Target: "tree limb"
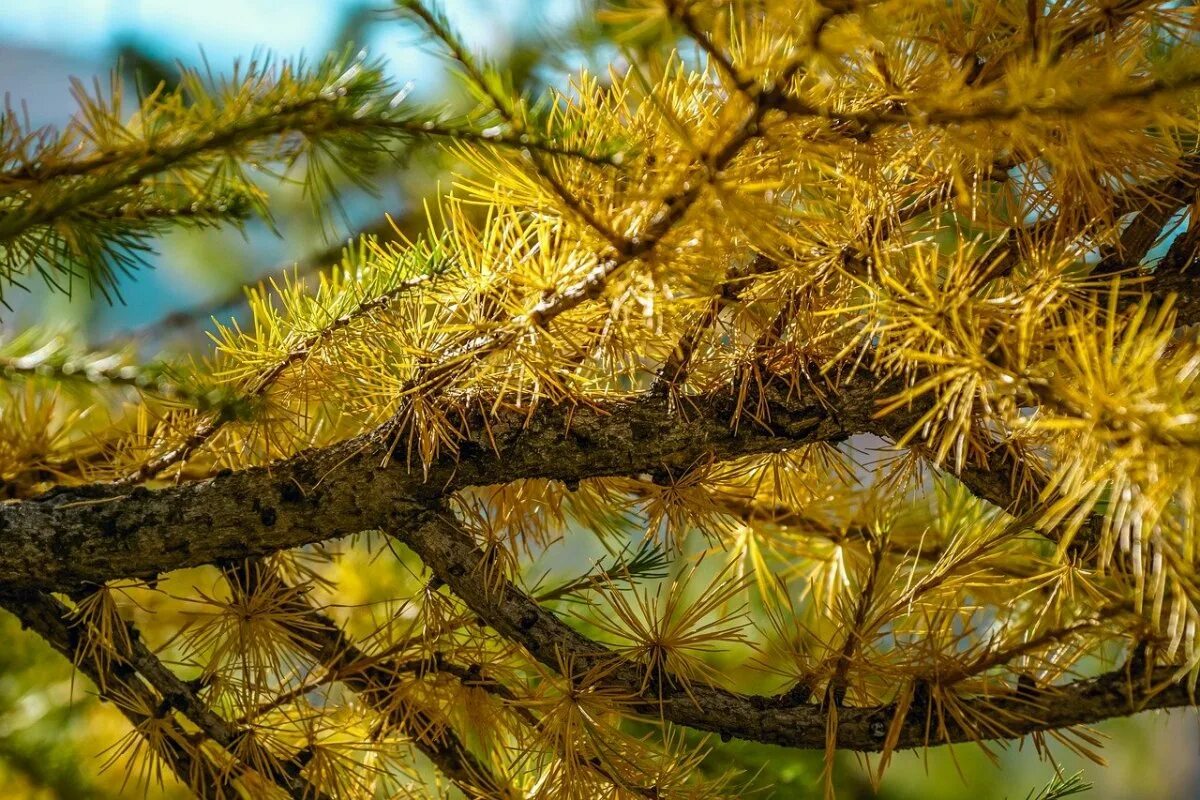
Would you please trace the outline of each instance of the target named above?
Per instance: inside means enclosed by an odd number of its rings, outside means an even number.
[[[142,735],[142,726],[152,718],[143,710],[161,708],[161,698],[127,667],[121,675],[106,676],[94,660],[79,657],[80,633],[68,623],[66,606],[47,594],[37,593],[21,597],[6,594],[0,597],[0,605],[19,619],[23,627],[34,631],[96,685],[98,694],[102,699],[111,701],[133,726],[138,735]],[[165,728],[168,735],[154,742],[147,741],[155,755],[163,760],[180,781],[204,800],[222,800],[240,795],[232,782],[236,775],[225,774],[214,765],[208,764],[195,746],[190,744],[191,736],[173,719],[160,719],[157,723]]]
[[[500,635],[523,646],[536,659],[557,672],[565,662],[575,665],[581,675],[593,669],[607,682],[644,699],[644,712],[678,724],[731,737],[798,748],[823,749],[827,744],[827,709],[815,704],[798,703],[787,693],[774,696],[746,695],[696,681],[686,685],[668,678],[645,690],[643,670],[574,630],[507,580],[498,580],[487,567],[486,557],[470,536],[440,510],[425,511],[415,527],[390,530],[391,535],[411,549],[429,569]],[[1032,689],[1020,686],[1008,693],[963,698],[957,706],[963,714],[939,716],[932,706],[908,709],[895,748],[904,749],[985,739],[1016,738],[1033,733],[1091,723],[1144,710],[1195,705],[1186,680],[1177,680],[1173,668],[1153,666],[1140,675],[1118,671],[1060,686]],[[898,707],[892,705],[838,708],[837,748],[868,752],[880,751]],[[958,719],[979,719],[986,727],[966,729]]]
[[[731,431],[737,400],[730,392],[693,400],[686,416],[670,413],[667,398],[646,396],[588,407],[540,405],[534,413],[512,409],[494,419],[468,413],[457,458],[447,455],[430,466],[427,477],[395,459],[384,466],[391,447],[386,427],[323,449],[309,451],[272,466],[219,474],[211,479],[160,490],[138,487],[129,492],[104,484],[53,491],[37,499],[0,505],[0,583],[8,587],[74,591],[118,578],[153,579],[162,572],[265,554],[360,532],[406,525],[426,502],[466,486],[505,483],[524,478],[550,478],[573,486],[583,479],[667,469],[682,471],[702,457],[727,458],[782,450],[817,441],[837,441],[869,427],[877,399],[890,393],[864,370],[838,387],[836,408],[815,393],[770,396],[770,429],[746,425]]]

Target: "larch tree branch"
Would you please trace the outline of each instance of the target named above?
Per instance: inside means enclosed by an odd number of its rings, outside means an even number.
[[[117,673],[109,674],[106,666],[92,658],[80,658],[80,631],[68,622],[69,610],[64,604],[49,595],[40,593],[19,597],[5,596],[0,604],[68,660],[96,686],[100,697],[111,702],[129,721],[139,735],[143,735],[143,727],[151,723],[163,732],[162,737],[155,737],[151,745],[179,780],[202,798],[217,800],[237,795],[232,781],[236,776],[207,761],[195,740],[173,717],[173,704],[149,688],[129,666],[118,664]]]
[[[298,286],[254,299],[251,325],[220,327],[215,356],[171,374],[30,339],[0,351],[0,479],[16,499],[0,504],[0,603],[117,701],[144,746],[203,798],[270,792],[320,799],[382,794],[419,753],[466,797],[718,796],[724,789],[671,727],[824,753],[829,788],[837,749],[884,755],[903,749],[1054,734],[1067,743],[1081,726],[1145,710],[1193,707],[1200,611],[1194,536],[1200,453],[1200,302],[1193,223],[1155,265],[1144,262],[1196,200],[1195,11],[1170,3],[959,11],[839,0],[742,6],[671,0],[622,6],[609,20],[639,41],[624,67],[533,99],[456,36],[448,17],[416,0],[397,0],[460,68],[479,105],[459,121],[413,111],[374,62],[340,59],[250,69],[214,86],[187,71],[182,90],[153,90],[127,124],[119,100],[81,95],[80,117],[62,135],[26,130],[11,112],[0,119],[0,280],[10,284],[37,270],[52,287],[82,276],[105,293],[169,225],[236,223],[269,209],[249,170],[298,166],[318,212],[343,178],[366,184],[403,144],[439,138],[467,164],[427,238],[350,262],[313,294]],[[182,626],[184,662],[213,683],[183,681],[141,638],[164,625],[136,601],[92,625],[87,614],[117,590],[210,609]],[[628,571],[614,576],[598,565],[540,594],[525,569],[584,533]],[[379,608],[405,637],[380,648],[350,635]],[[159,579],[200,566],[222,589],[163,590]],[[345,590],[345,626],[311,598],[315,586]],[[745,664],[715,666],[722,646],[772,651]],[[554,604],[570,598],[592,608],[571,625]],[[232,687],[241,717],[224,716]],[[780,691],[754,695],[766,675]],[[634,718],[653,732],[627,736]]]
[[[591,673],[602,676],[601,680],[642,698],[641,712],[722,736],[793,747],[819,749],[828,745],[825,709],[788,691],[774,696],[748,695],[667,675],[646,690],[643,669],[575,631],[506,579],[497,579],[484,554],[469,534],[459,528],[447,511],[433,509],[425,512],[414,527],[389,531],[394,537],[418,555],[428,568],[477,614],[506,638],[519,643],[536,659],[553,670],[568,662],[577,668],[576,674],[563,676],[570,681]],[[1148,709],[1189,706],[1195,703],[1186,679],[1170,668],[1153,668],[1143,671],[1118,671],[1062,685],[1032,689],[1020,686],[984,697],[962,699],[960,703],[976,705],[979,715],[991,720],[983,738],[1015,738],[1042,731],[1087,724]],[[891,705],[878,707],[839,707],[836,747],[865,752],[882,751],[898,712],[903,715],[898,737],[893,736],[893,748],[904,749],[980,739],[979,731],[964,729],[929,705],[902,710]]]
[[[151,579],[168,571],[259,555],[404,523],[428,501],[458,488],[546,477],[572,486],[584,479],[673,468],[681,470],[703,457],[724,458],[775,451],[813,442],[839,440],[870,427],[876,397],[882,396],[868,372],[863,372],[841,386],[841,404],[835,411],[818,396],[775,399],[770,431],[745,426],[733,432],[734,399],[727,395],[696,399],[684,417],[670,414],[664,398],[648,397],[578,408],[543,404],[534,416],[518,410],[507,417],[469,426],[476,433],[460,445],[457,458],[447,455],[424,474],[398,460],[382,466],[391,447],[384,430],[298,456],[269,468],[249,469],[167,489],[123,488],[105,485],[59,490],[39,499],[0,505],[0,581],[8,585],[64,591],[122,578]]]

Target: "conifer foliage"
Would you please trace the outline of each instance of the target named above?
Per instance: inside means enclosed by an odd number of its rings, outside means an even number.
[[[393,11],[419,27],[475,92],[479,107],[458,119],[416,105],[362,56],[258,64],[218,81],[200,73],[134,99],[78,88],[79,114],[64,131],[30,130],[13,111],[0,120],[0,299],[32,281],[114,295],[163,230],[269,215],[263,174],[301,180],[319,209],[344,177],[365,183],[391,160],[445,147],[459,162],[457,182],[434,204],[427,236],[385,244],[366,235],[313,285],[288,278],[251,290],[249,322],[217,320],[210,356],[143,359],[134,345],[91,351],[52,331],[4,331],[0,362],[0,603],[68,660],[130,723],[112,758],[146,783],[172,774],[202,797],[358,798],[457,795],[493,798],[736,798],[748,776],[711,766],[730,738],[824,751],[829,794],[839,751],[859,752],[877,782],[898,750],[1029,738],[1043,755],[1063,746],[1091,755],[1099,742],[1084,726],[1117,715],[1191,705],[1200,668],[1200,288],[1194,215],[1200,176],[1200,21],[1192,4],[1160,1],[625,0],[600,13],[622,56],[603,74],[581,72],[546,97],[522,97],[505,74],[464,45],[435,6],[402,0]]]

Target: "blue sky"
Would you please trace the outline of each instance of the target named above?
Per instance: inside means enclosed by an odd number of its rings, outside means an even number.
[[[313,45],[330,26],[338,9],[350,4],[317,0],[292,0],[286,3],[268,1],[208,0],[204,2],[180,2],[176,0],[10,0],[0,7],[0,37],[15,42],[57,49],[66,46],[83,50],[103,50],[114,35],[134,32],[184,50],[190,43],[203,42],[210,53],[222,56],[242,50],[249,40],[269,30],[277,48],[298,49]]]
[[[78,59],[106,61],[114,44],[124,39],[153,47],[157,55],[194,62],[202,51],[218,70],[261,47],[281,56],[323,55],[346,12],[358,8],[389,9],[388,0],[4,0],[0,3],[0,45],[60,51]],[[553,29],[572,19],[579,12],[578,0],[445,0],[441,5],[463,37],[477,49],[502,49],[524,24]],[[412,28],[397,24],[374,25],[366,46],[372,54],[385,57],[399,80],[440,80],[440,71],[433,69],[427,48],[422,47]],[[1,85],[11,76],[0,75]]]
[[[186,50],[201,42],[213,57],[231,58],[265,42],[278,51],[296,51],[322,45],[344,11],[357,7],[389,8],[387,0],[206,0],[197,3],[192,0],[8,0],[0,5],[0,39],[48,47],[105,48],[113,36],[132,31],[174,49]],[[571,0],[448,0],[441,4],[465,38],[481,46],[527,22],[555,25],[575,16],[579,5]]]

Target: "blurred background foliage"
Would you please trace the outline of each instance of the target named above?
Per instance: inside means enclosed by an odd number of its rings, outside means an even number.
[[[313,58],[351,46],[385,59],[392,76],[419,100],[456,113],[475,106],[465,86],[455,81],[417,31],[381,13],[381,4],[357,0],[213,0],[193,4],[167,0],[7,0],[0,4],[0,83],[8,98],[33,124],[63,125],[74,109],[68,78],[103,76],[117,63],[124,83],[135,89],[176,82],[181,64],[228,72],[238,57],[306,55]],[[425,201],[450,184],[459,166],[445,149],[426,147],[378,177],[375,197],[355,185],[344,187],[330,227],[314,224],[310,201],[295,185],[272,189],[273,224],[247,222],[243,228],[176,232],[163,239],[135,279],[122,278],[116,303],[83,293],[69,299],[34,285],[0,311],[0,331],[47,323],[95,345],[132,330],[144,354],[207,349],[205,331],[210,315],[238,317],[242,286],[292,271],[306,278],[335,260],[349,237],[364,229],[386,238],[415,234],[426,226]],[[0,627],[0,795],[6,798],[110,798],[126,796],[185,797],[187,792],[167,779],[164,787],[127,784],[118,742],[128,725],[118,713],[95,700],[85,682],[38,638],[19,634],[16,621],[5,614]],[[444,11],[473,47],[488,53],[525,93],[536,96],[548,86],[564,87],[566,75],[586,65],[602,74],[627,57],[605,37],[589,0],[447,0]],[[845,753],[838,767],[839,797],[1016,799],[1041,796],[1054,775],[1028,744],[984,750],[970,745],[899,755],[877,794],[869,779],[870,763]],[[1114,720],[1099,726],[1107,769],[1097,769],[1064,750],[1058,759],[1063,777],[1080,772],[1097,784],[1084,795],[1097,800],[1200,796],[1200,728],[1193,713]],[[822,755],[734,742],[709,759],[706,769],[743,769],[760,798],[820,797]],[[409,581],[416,564],[371,563],[369,580],[357,580],[369,567],[348,553],[328,568],[346,607],[381,601]],[[204,587],[215,579],[208,569],[171,576],[182,587]],[[992,769],[988,759],[999,759],[1003,771]],[[398,573],[389,585],[386,570]]]

